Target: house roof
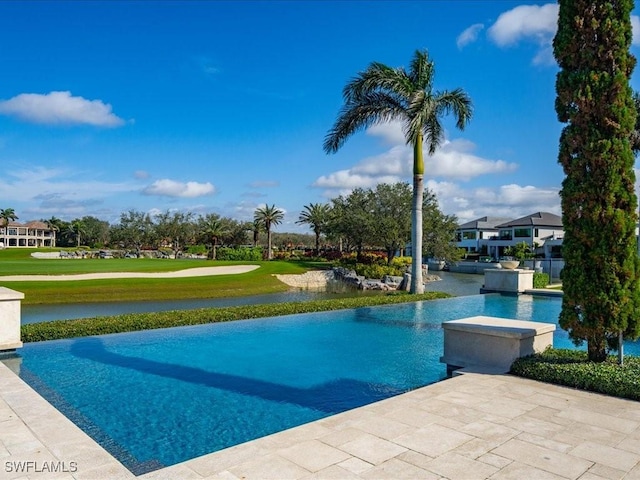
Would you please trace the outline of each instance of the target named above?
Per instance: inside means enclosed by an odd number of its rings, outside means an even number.
[[[458,226],[459,230],[465,229],[488,230],[498,230],[497,225],[509,220],[508,218],[500,217],[495,217],[485,216]]]
[[[536,213],[497,225],[498,228],[503,228],[525,226],[534,226],[538,227],[542,226],[563,229],[562,219],[560,216],[547,212],[536,212]]]
[[[10,221],[8,225],[10,227],[18,227],[35,229],[50,230],[50,226],[46,223],[41,221],[30,221],[26,223],[21,223],[13,221]],[[0,226],[4,227],[4,222],[0,222]]]

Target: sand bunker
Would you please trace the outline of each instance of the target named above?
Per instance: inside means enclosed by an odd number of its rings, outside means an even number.
[[[94,273],[67,275],[22,275],[0,276],[0,282],[9,281],[68,281],[110,279],[143,278],[180,278],[236,274],[247,273],[260,267],[257,265],[238,265],[234,266],[201,267],[169,272],[116,272]]]

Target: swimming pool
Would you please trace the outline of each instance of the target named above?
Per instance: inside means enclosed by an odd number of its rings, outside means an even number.
[[[515,297],[492,294],[389,306],[279,317],[28,344],[21,351],[20,376],[133,472],[140,474],[382,399],[443,379],[446,367],[438,362],[442,352],[442,321],[482,314],[517,319],[556,322],[560,307],[560,299],[528,296]],[[572,346],[561,329],[554,340],[556,346]]]

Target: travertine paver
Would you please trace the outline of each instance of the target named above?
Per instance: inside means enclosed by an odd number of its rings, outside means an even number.
[[[494,454],[508,458],[530,466],[568,478],[574,479],[578,478],[591,467],[594,463],[584,459],[535,445],[528,444],[520,440],[512,439],[493,450]]]
[[[260,479],[418,479],[565,480],[640,479],[640,403],[569,389],[504,375],[465,374],[400,396],[294,428],[143,475],[144,480],[193,479],[243,480]],[[135,477],[104,450],[26,385],[0,362],[0,479],[130,479]],[[33,468],[48,465],[66,465],[67,471],[39,472]],[[23,462],[33,462],[26,469]],[[72,461],[76,468],[69,472]]]
[[[360,436],[355,439],[340,446],[341,449],[352,455],[372,464],[377,465],[402,453],[408,449],[397,444],[380,438],[362,431]]]
[[[444,477],[453,479],[457,478],[460,479],[464,478],[470,480],[476,479],[480,480],[485,479],[498,472],[500,468],[480,461],[474,460],[452,452],[448,452],[432,460],[428,465],[429,470],[435,472]]]
[[[325,444],[317,440],[309,440],[277,451],[280,456],[290,460],[312,472],[315,472],[351,458],[351,456],[343,451]]]

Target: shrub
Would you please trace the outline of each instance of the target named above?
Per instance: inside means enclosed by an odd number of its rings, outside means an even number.
[[[330,250],[326,251],[321,251],[321,256],[325,259],[329,261],[338,261],[343,257],[343,253],[337,250]]]
[[[28,324],[21,327],[21,338],[23,342],[32,342],[134,331],[246,319],[354,308],[390,304],[394,304],[451,297],[450,295],[439,292],[429,292],[419,295],[374,295],[300,302],[294,302],[189,310],[147,313],[137,313],[106,317],[99,317]]]
[[[533,288],[544,288],[548,285],[550,280],[548,274],[544,273],[535,272],[533,276]]]
[[[261,261],[263,254],[261,247],[239,247],[235,248],[225,247],[221,247],[217,249],[216,256],[217,260],[251,261]]]
[[[185,253],[189,254],[198,255],[206,255],[208,252],[207,247],[204,245],[201,244],[197,245],[192,245],[185,248]]]
[[[347,268],[356,266],[357,261],[357,257],[355,253],[350,253],[348,254],[344,254],[338,259],[338,263],[339,265],[347,267]]]
[[[522,358],[515,361],[511,368],[511,373],[523,377],[544,382],[562,385],[628,399],[640,400],[640,358],[626,355],[624,366],[618,365],[614,356],[609,356],[605,362],[590,362],[585,351],[557,349],[550,349],[542,353]]]
[[[372,265],[356,264],[354,269],[358,275],[363,276],[370,279],[382,279],[385,275],[402,276],[404,272],[404,269],[399,267],[383,265],[374,264]]]
[[[412,257],[408,257],[404,256],[402,257],[394,257],[392,260],[391,265],[395,267],[398,267],[403,269],[407,269],[412,263]]]
[[[386,265],[387,261],[386,254],[379,252],[362,252],[357,259],[357,262],[367,265]]]

